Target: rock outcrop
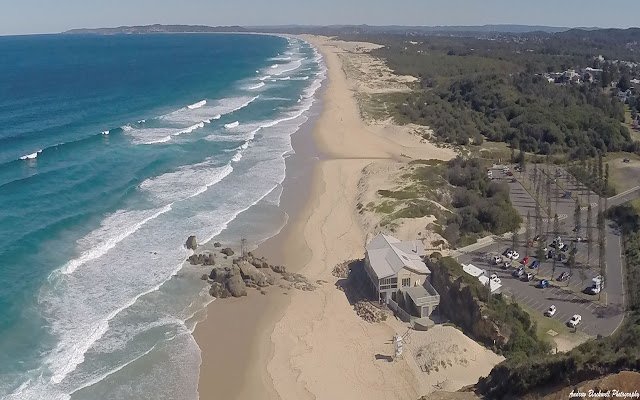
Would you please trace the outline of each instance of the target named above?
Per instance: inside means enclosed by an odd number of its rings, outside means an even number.
[[[219,242],[215,242],[214,244],[214,248],[218,248],[222,247],[222,244]]]
[[[208,253],[206,254],[197,254],[191,255],[188,259],[191,265],[203,265],[208,266],[215,265],[215,258],[213,254]]]
[[[235,254],[234,251],[230,248],[225,248],[220,251],[220,252],[225,255],[228,256],[233,256]]]
[[[486,315],[485,304],[473,295],[471,288],[463,282],[461,278],[456,278],[450,274],[448,270],[439,263],[430,263],[429,267],[432,272],[431,283],[440,295],[439,311],[462,329],[466,333],[476,340],[488,346],[495,345],[502,348],[510,339],[500,329],[498,325]]]
[[[358,316],[359,316],[367,322],[376,323],[386,320],[387,314],[370,303],[366,301],[358,301],[354,306],[354,308]]]
[[[241,297],[247,295],[247,289],[246,285],[244,281],[240,275],[232,275],[226,282],[226,287],[229,291],[233,297]]]
[[[196,250],[198,245],[197,246],[197,241],[195,236],[191,235],[193,236],[189,236],[185,244],[185,245],[187,249]]]
[[[264,258],[257,258],[250,252],[245,257],[230,258],[234,253],[232,249],[226,248],[214,253],[196,254],[189,257],[188,261],[194,265],[216,265],[208,275],[203,275],[202,279],[211,283],[210,294],[217,298],[247,296],[247,288],[255,288],[263,294],[267,293],[264,289],[270,286],[277,285],[284,289],[294,289],[306,291],[316,290],[316,286],[301,274],[287,273],[285,266],[273,265],[269,264]],[[226,255],[223,257],[218,257],[216,262],[216,255]]]
[[[258,270],[255,266],[248,262],[243,261],[239,264],[240,272],[242,277],[245,281],[247,280],[253,283],[259,287],[264,287],[269,286],[266,275],[261,271]]]

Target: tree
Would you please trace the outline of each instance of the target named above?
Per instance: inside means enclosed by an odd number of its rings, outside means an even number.
[[[598,170],[597,168],[598,175],[598,179],[599,187],[602,183],[603,179],[603,157],[601,151],[598,155]]]
[[[609,163],[605,164],[604,179],[604,186],[605,196],[607,195],[609,186]]]
[[[576,240],[579,236],[580,238],[581,226],[581,206],[578,199],[576,197],[574,213],[575,236]]]
[[[547,216],[546,233],[546,237],[549,238],[551,229],[552,220],[551,216],[552,214],[551,207],[552,206],[548,205],[547,212]]]
[[[601,198],[599,198],[598,207],[599,210],[597,218],[598,232],[598,266],[600,275],[604,278],[606,271],[605,252],[606,246],[604,213],[602,209],[602,203]],[[601,293],[600,291],[599,296],[600,300]]]
[[[540,227],[540,221],[541,217],[540,212],[540,191],[539,186],[536,192],[536,200],[534,209],[535,217],[535,235],[539,235]]]
[[[569,268],[570,279],[573,275],[573,269],[575,266],[576,262],[575,257],[576,251],[575,246],[575,242],[572,242],[571,247],[567,260],[567,264]],[[570,280],[567,280],[567,287],[569,283],[568,281]]]
[[[531,216],[529,211],[527,211],[527,218],[525,230],[525,256],[528,256],[529,254],[530,232],[530,220]]]
[[[593,239],[592,208],[591,204],[589,202],[587,209],[587,220],[586,225],[587,233],[586,231],[587,249],[587,267],[590,268],[590,262],[593,244]]]
[[[617,86],[619,90],[625,92],[631,88],[631,84],[629,76],[627,74],[623,74],[620,78],[618,82]]]

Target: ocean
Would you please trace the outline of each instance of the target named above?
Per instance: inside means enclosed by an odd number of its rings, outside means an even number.
[[[200,351],[191,333],[211,298],[200,275],[209,271],[183,264],[190,253],[183,245],[189,235],[196,235],[200,243],[210,240],[236,241],[245,236],[254,245],[279,232],[287,217],[278,207],[286,170],[285,159],[292,154],[291,137],[308,120],[310,109],[326,73],[320,56],[310,45],[298,39],[261,35],[207,34],[95,36],[53,35],[0,37],[0,175],[0,398],[16,399],[197,399]]]

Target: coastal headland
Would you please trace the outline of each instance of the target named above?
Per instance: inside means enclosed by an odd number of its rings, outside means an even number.
[[[453,150],[436,146],[414,133],[415,127],[394,125],[392,121],[378,121],[368,117],[356,100],[366,93],[407,91],[414,78],[395,76],[382,62],[367,54],[376,44],[346,42],[315,36],[302,36],[321,52],[328,71],[321,96],[322,106],[320,114],[311,127],[310,139],[294,138],[294,149],[303,156],[296,161],[305,163],[304,174],[298,173],[293,183],[288,175],[284,183],[283,204],[289,216],[288,224],[278,235],[262,244],[254,253],[267,256],[270,261],[285,265],[288,271],[300,273],[318,285],[314,291],[295,291],[276,286],[268,287],[264,294],[250,289],[247,297],[219,300],[209,304],[206,320],[198,324],[194,334],[203,353],[199,389],[200,399],[414,399],[437,390],[453,391],[474,383],[504,359],[469,339],[454,327],[438,325],[427,332],[411,332],[410,349],[415,352],[419,349],[448,368],[425,374],[411,355],[391,363],[387,359],[394,353],[391,341],[394,334],[405,334],[408,326],[393,318],[377,323],[367,322],[357,315],[332,273],[335,266],[348,260],[363,258],[366,240],[382,228],[358,212],[358,201],[378,186],[393,185],[394,171],[416,159],[450,160],[456,156]],[[394,233],[404,239],[415,239],[415,234],[425,235],[429,233],[424,219],[403,222]]]

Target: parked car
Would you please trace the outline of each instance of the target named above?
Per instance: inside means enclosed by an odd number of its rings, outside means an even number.
[[[560,244],[559,246],[559,250],[563,252],[566,252],[569,248],[569,246],[565,244]]]
[[[512,266],[510,261],[507,261],[502,264],[502,269],[508,269]]]
[[[623,160],[624,163],[629,163],[630,161],[630,159],[626,158],[624,159]]]
[[[522,267],[520,267],[513,271],[512,276],[520,278],[524,273],[524,268]]]
[[[509,248],[505,250],[502,255],[507,257],[510,258],[511,258],[512,253],[513,255],[513,250]]]
[[[530,258],[527,256],[526,256],[521,260],[521,264],[525,265],[528,264]]]
[[[493,259],[493,263],[496,265],[500,264],[502,261],[502,257],[500,256],[494,256]]]
[[[552,259],[554,256],[554,252],[552,251],[548,251],[547,254],[546,258],[548,259]]]
[[[549,287],[549,281],[545,279],[541,279],[539,283],[539,287],[544,289],[545,288]]]
[[[518,259],[520,256],[518,252],[517,251],[513,251],[510,258],[514,260],[518,260]]]
[[[571,318],[567,323],[568,326],[575,328],[581,321],[581,316],[577,314],[576,314],[571,317]]]
[[[497,274],[495,273],[494,273],[490,275],[490,279],[493,280],[498,278]]]
[[[564,281],[569,279],[571,275],[570,274],[569,272],[565,271],[558,276],[557,281]]]
[[[545,312],[545,316],[552,317],[556,312],[556,307],[555,305],[551,305]]]
[[[523,272],[523,276],[522,274],[521,278],[524,282],[525,281],[529,282],[533,280],[534,277],[533,274],[529,273],[524,274]]]
[[[538,260],[534,260],[531,264],[530,266],[529,264],[529,268],[534,269],[538,268],[540,264],[540,263]]]

